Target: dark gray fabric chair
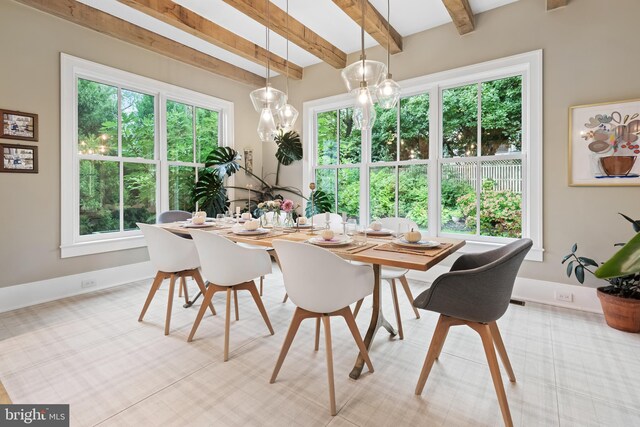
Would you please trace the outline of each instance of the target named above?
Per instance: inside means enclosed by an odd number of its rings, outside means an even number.
[[[192,217],[192,213],[186,211],[178,210],[168,210],[170,211],[165,211],[161,213],[158,217],[157,222],[161,224],[165,223],[169,223],[179,221],[184,221]]]
[[[435,361],[439,356],[450,327],[458,325],[466,325],[478,332],[481,337],[505,424],[511,426],[512,422],[496,356],[497,351],[509,376],[510,381],[515,382],[515,376],[511,366],[496,321],[507,311],[517,273],[526,255],[532,246],[531,239],[520,239],[497,249],[482,253],[466,254],[457,259],[449,272],[440,276],[433,282],[432,286],[417,297],[414,302],[414,307],[439,313],[440,315],[418,382],[415,393],[421,395],[430,371]]]

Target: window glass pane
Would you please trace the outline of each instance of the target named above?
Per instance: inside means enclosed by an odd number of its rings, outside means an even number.
[[[318,143],[317,152],[318,157],[317,162],[318,165],[333,165],[337,164],[337,112],[335,111],[326,112],[317,114],[317,139]]]
[[[396,167],[378,167],[370,169],[370,181],[369,185],[370,203],[370,216],[372,220],[379,218],[392,217],[396,217],[395,202],[396,172]]]
[[[397,161],[397,118],[398,112],[397,108],[391,109],[382,109],[376,103],[375,105],[377,116],[372,129],[371,142],[371,162],[390,161]]]
[[[521,75],[482,83],[482,95],[481,116],[482,132],[481,149],[482,155],[491,155],[512,153],[521,151],[522,128],[522,79]]]
[[[124,230],[133,230],[137,229],[136,222],[151,223],[155,223],[156,207],[156,184],[155,165],[151,164],[131,163],[123,163],[123,210]]]
[[[441,228],[443,232],[456,233],[476,234],[476,203],[477,167],[475,162],[457,162],[455,163],[447,163],[442,165],[441,191]]]
[[[399,167],[398,216],[411,219],[422,229],[427,229],[428,225],[428,169],[427,165],[408,165]]]
[[[172,161],[193,162],[193,107],[180,103],[168,100],[166,103],[167,117],[167,160]]]
[[[482,162],[482,188],[481,197],[480,230],[481,235],[501,237],[520,238],[522,233],[522,160],[499,160]]]
[[[477,84],[442,90],[442,118],[443,132],[443,157],[454,157],[477,156],[477,139],[478,97]]]
[[[204,163],[212,149],[218,146],[218,121],[219,115],[217,111],[208,110],[203,108],[196,107],[196,162],[200,163]]]
[[[339,110],[340,122],[340,131],[339,135],[340,141],[340,164],[349,164],[360,163],[361,159],[361,130],[353,127],[353,108],[348,108]]]
[[[154,108],[154,96],[143,94],[123,89],[121,92],[122,96],[122,114],[121,118],[122,140],[122,155],[126,157],[139,157],[149,159],[154,159],[154,153],[155,119]]]
[[[344,211],[349,218],[359,218],[360,190],[360,182],[359,178],[360,172],[358,168],[346,168],[338,170],[338,213],[342,214]]]
[[[118,91],[116,87],[78,78],[78,151],[82,154],[99,154],[113,156],[118,156]]]
[[[195,205],[192,198],[192,193],[195,186],[195,168],[184,166],[169,166],[169,210],[183,210],[189,212],[195,212]]]
[[[336,169],[316,169],[316,188],[326,193],[331,203],[332,209],[332,213],[335,209],[336,195],[335,196],[336,180]]]
[[[120,184],[119,163],[110,161],[80,160],[80,171],[79,175],[80,191],[80,202],[79,206],[80,216],[80,235],[119,231],[119,192]]]
[[[425,159],[429,158],[429,94],[424,94],[400,99],[400,160]]]

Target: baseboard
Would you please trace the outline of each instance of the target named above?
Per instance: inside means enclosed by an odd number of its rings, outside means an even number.
[[[153,277],[155,271],[149,261],[88,272],[39,281],[12,286],[0,288],[0,313],[71,296],[90,292]]]
[[[546,281],[521,277],[517,277],[513,292],[513,299],[539,303],[590,312],[599,313],[603,313],[596,294],[596,290],[592,288],[573,285],[557,282]],[[425,272],[417,271],[413,270],[408,273],[409,278],[430,283],[441,274],[446,273],[450,268],[437,265]],[[555,298],[558,293],[569,294],[572,298],[571,302],[560,301]]]

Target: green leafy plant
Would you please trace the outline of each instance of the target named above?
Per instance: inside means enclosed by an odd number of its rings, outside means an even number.
[[[276,174],[275,185],[279,185],[279,180],[280,166],[282,165],[287,166],[303,158],[303,149],[299,134],[293,131],[284,132],[282,129],[276,136],[274,140],[278,148],[275,155],[278,162]]]
[[[486,179],[483,183],[483,192],[481,197],[480,210],[480,231],[494,236],[517,238],[521,236],[522,229],[521,194],[508,190],[504,190],[498,191],[494,190],[494,182]],[[458,206],[464,217],[466,226],[474,230],[476,226],[476,194],[465,194],[457,200]]]
[[[605,293],[625,298],[640,299],[640,220],[634,220],[623,214],[619,214],[631,223],[636,235],[605,263],[601,265],[591,258],[578,256],[577,252],[578,248],[577,244],[573,245],[570,253],[563,257],[562,264],[567,263],[566,273],[569,278],[573,272],[580,285],[584,283],[585,277],[585,271],[590,273],[596,277],[606,280],[610,285],[600,289]],[[593,266],[598,269],[593,271]]]

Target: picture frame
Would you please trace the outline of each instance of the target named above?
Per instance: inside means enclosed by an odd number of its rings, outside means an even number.
[[[36,114],[0,109],[0,117],[2,122],[0,138],[28,141],[38,141],[38,115]]]
[[[253,149],[251,148],[244,148],[244,156],[245,170],[245,174],[248,175],[253,172]]]
[[[0,152],[2,155],[2,161],[0,164],[0,172],[21,173],[38,173],[38,147],[34,146],[17,144],[10,144],[0,143]]]
[[[568,176],[569,186],[594,186],[599,187],[640,186],[640,99],[627,100],[574,106],[569,108],[569,129]]]

